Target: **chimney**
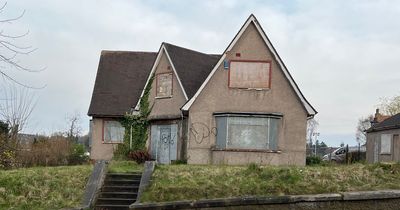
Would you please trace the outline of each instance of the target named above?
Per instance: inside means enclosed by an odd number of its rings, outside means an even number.
[[[371,122],[371,126],[373,126],[378,123],[379,123],[379,119],[381,115],[379,112],[379,108],[377,108],[373,119]]]

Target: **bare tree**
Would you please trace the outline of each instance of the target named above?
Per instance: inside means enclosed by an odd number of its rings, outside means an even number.
[[[380,99],[380,102],[379,107],[383,112],[384,114],[389,115],[394,115],[398,113],[400,113],[400,96],[395,96],[391,97],[384,97]]]
[[[313,134],[317,129],[317,128],[319,125],[318,121],[313,118],[308,120],[307,121],[307,139],[311,142],[309,143],[313,143],[311,141]]]
[[[15,70],[29,72],[38,72],[44,69],[39,69],[35,70],[27,67],[20,63],[20,56],[28,55],[29,54],[37,49],[30,46],[26,46],[17,44],[18,40],[23,38],[30,33],[27,31],[24,33],[16,34],[6,33],[6,25],[11,24],[17,21],[23,17],[25,13],[25,9],[19,15],[15,17],[7,18],[2,17],[5,9],[7,5],[6,1],[0,8],[0,73],[1,77],[5,80],[11,81],[16,84],[26,87],[32,88],[36,88],[38,87],[29,86],[21,82],[15,78],[11,75],[11,71]]]
[[[366,143],[366,130],[370,128],[371,127],[371,123],[373,120],[373,115],[368,115],[370,116],[364,117],[359,118],[358,123],[356,129],[356,141],[362,145]]]
[[[67,128],[66,135],[69,140],[74,141],[76,142],[82,131],[82,129],[80,125],[81,117],[79,113],[80,112],[73,112],[75,113],[68,114],[66,118],[67,120]]]
[[[2,85],[2,96],[4,97],[0,102],[0,119],[9,125],[10,131],[11,136],[16,137],[17,134],[25,128],[32,113],[36,105],[37,99],[32,89],[24,87],[12,85]]]

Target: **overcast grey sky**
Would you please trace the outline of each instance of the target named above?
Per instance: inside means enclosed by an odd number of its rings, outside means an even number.
[[[338,145],[342,142],[354,144],[357,119],[361,116],[372,114],[381,97],[400,94],[400,8],[400,1],[241,1],[127,1],[118,0],[110,1],[102,0],[68,1],[46,0],[11,0],[0,17],[4,18],[17,16],[25,9],[25,15],[15,23],[2,25],[5,31],[19,33],[29,30],[29,34],[17,43],[33,45],[39,50],[28,56],[20,58],[22,63],[37,68],[46,67],[45,71],[38,73],[11,72],[11,74],[26,84],[37,86],[46,85],[44,89],[37,91],[38,102],[25,133],[51,133],[65,128],[65,115],[76,111],[82,114],[82,126],[87,132],[89,119],[86,115],[89,105],[101,50],[157,51],[162,41],[209,53],[222,53],[249,15],[254,13],[269,37],[305,96],[320,113],[315,117],[319,122],[320,139],[331,145]]]

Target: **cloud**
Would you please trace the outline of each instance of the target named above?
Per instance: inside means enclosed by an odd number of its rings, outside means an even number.
[[[48,0],[30,1],[17,0],[8,3],[7,11],[11,14],[18,14],[22,9],[26,9],[26,15],[13,26],[18,30],[29,29],[30,33],[25,42],[39,48],[37,52],[25,58],[24,62],[32,66],[47,66],[46,71],[36,74],[17,74],[19,78],[32,84],[47,84],[47,87],[39,92],[40,99],[32,117],[33,125],[27,132],[52,132],[63,128],[65,115],[76,110],[85,115],[89,105],[99,58],[100,51],[104,49],[119,50],[157,51],[161,42],[165,41],[202,51],[212,53],[222,53],[250,13],[254,13],[274,44],[294,78],[307,98],[319,112],[317,118],[320,124],[321,138],[325,134],[330,142],[341,142],[335,138],[340,135],[344,141],[353,140],[357,120],[360,116],[371,114],[380,97],[399,94],[398,82],[400,78],[399,64],[400,46],[400,23],[397,19],[400,11],[400,4],[392,1],[270,1],[128,1],[52,1]],[[87,116],[82,123],[83,128],[88,129]]]

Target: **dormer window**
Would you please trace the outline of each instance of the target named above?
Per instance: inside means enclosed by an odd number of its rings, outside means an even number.
[[[232,88],[255,89],[269,89],[271,81],[271,61],[264,61],[230,60],[229,79],[229,87]]]
[[[156,80],[156,84],[157,88],[156,89],[157,91],[156,96],[157,98],[161,98],[172,97],[172,73],[161,73],[163,74],[158,74]]]

